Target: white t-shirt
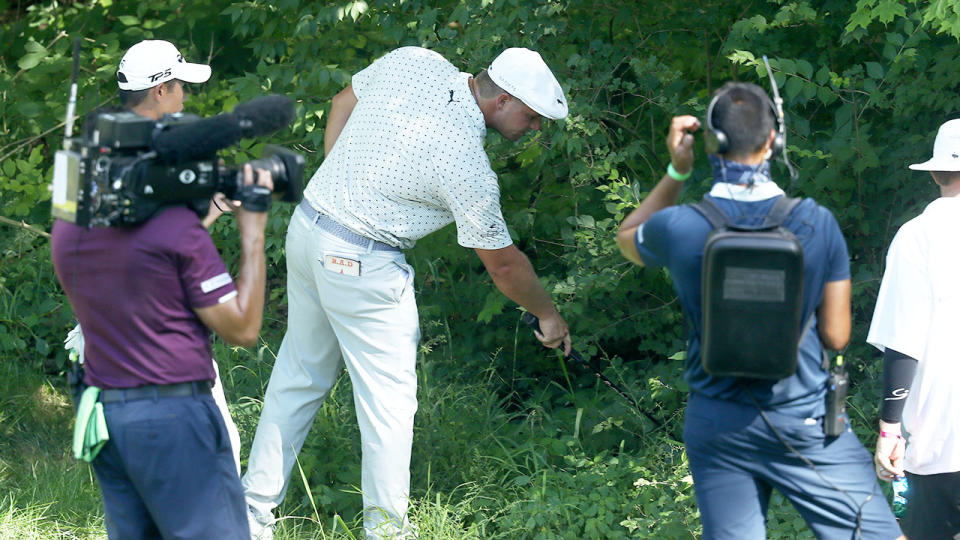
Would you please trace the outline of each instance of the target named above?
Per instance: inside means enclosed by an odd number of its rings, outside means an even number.
[[[458,243],[466,248],[499,249],[512,243],[501,212],[499,185],[483,147],[486,131],[482,114],[468,85],[469,74],[463,73],[437,53],[418,47],[403,47],[389,53],[354,75],[351,85],[358,101],[332,150],[313,176],[303,194],[314,208],[359,234],[404,249],[412,248],[416,240],[455,221],[457,225]]]
[[[960,244],[960,198],[938,198],[929,204],[922,214],[903,225],[892,241],[867,341],[883,351],[888,347],[918,360],[918,369],[904,407],[903,426],[909,435],[905,461],[905,468],[912,473],[926,475],[960,471],[960,392],[956,388],[960,375]]]

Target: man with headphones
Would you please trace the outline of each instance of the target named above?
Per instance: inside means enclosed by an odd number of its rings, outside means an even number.
[[[851,327],[849,255],[838,224],[831,212],[808,198],[792,209],[782,226],[796,235],[804,253],[801,320],[811,322],[799,339],[796,372],[779,380],[710,375],[701,364],[702,297],[701,266],[705,243],[714,226],[691,205],[676,205],[685,180],[692,175],[694,134],[702,125],[695,116],[674,116],[666,141],[671,160],[666,172],[651,192],[622,223],[616,240],[624,257],[641,266],[666,267],[691,327],[684,374],[690,389],[684,429],[684,439],[703,527],[703,539],[748,539],[765,537],[765,517],[773,488],[790,501],[819,538],[894,540],[901,533],[873,474],[871,456],[849,428],[833,437],[824,434],[828,373],[822,363],[823,348],[840,349],[848,342]],[[735,226],[759,226],[785,192],[772,181],[769,159],[784,152],[785,131],[779,107],[756,84],[728,83],[716,92],[708,108],[706,140],[712,173],[712,188],[707,196]]]

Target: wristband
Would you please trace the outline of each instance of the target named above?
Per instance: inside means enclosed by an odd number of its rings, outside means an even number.
[[[901,434],[897,434],[881,430],[880,429],[879,435],[883,438],[896,438],[898,439],[905,440],[905,439]]]
[[[666,174],[671,177],[674,181],[682,182],[689,178],[692,174],[692,169],[686,173],[680,173],[676,170],[671,162],[668,166]]]

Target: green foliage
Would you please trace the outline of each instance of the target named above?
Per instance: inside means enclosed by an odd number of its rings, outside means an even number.
[[[60,296],[59,292],[53,290],[56,286],[52,266],[48,261],[49,253],[46,239],[26,230],[13,229],[8,231],[5,240],[0,242],[0,298],[0,351],[6,359],[20,358],[23,363],[38,371],[56,369],[57,349],[69,327],[73,325],[71,308]]]
[[[957,110],[960,13],[954,1],[828,0],[771,0],[744,5],[712,0],[695,4],[604,0],[383,0],[318,2],[235,0],[160,1],[90,0],[0,4],[0,193],[0,216],[49,229],[49,190],[53,152],[61,145],[74,37],[83,37],[79,112],[115,100],[114,68],[127,47],[146,37],[174,41],[188,59],[211,63],[213,79],[194,89],[185,109],[205,116],[268,92],[290,95],[297,104],[292,128],[221,152],[231,165],[257,155],[266,141],[285,145],[306,154],[308,176],[319,164],[330,99],[373,59],[398,46],[417,45],[437,50],[464,71],[477,73],[505,46],[526,46],[540,50],[568,93],[571,115],[514,145],[491,133],[486,146],[502,187],[502,205],[511,235],[529,257],[573,329],[576,347],[594,359],[664,427],[657,428],[579,366],[543,350],[519,323],[515,306],[496,291],[475,254],[458,246],[452,226],[425,238],[407,255],[415,268],[422,326],[421,399],[413,467],[414,511],[437,537],[521,538],[683,538],[700,535],[678,434],[686,389],[681,376],[687,330],[665,271],[637,268],[621,259],[612,239],[620,221],[653,186],[669,161],[662,141],[671,115],[702,114],[712,91],[730,78],[768,86],[761,56],[766,54],[785,101],[790,155],[802,174],[796,183],[780,182],[793,195],[813,196],[836,214],[852,254],[854,332],[847,358],[854,377],[849,409],[863,442],[872,444],[880,373],[875,352],[863,343],[883,268],[885,249],[897,228],[938,194],[930,179],[905,167],[928,157],[937,126]],[[0,224],[0,348],[8,361],[34,371],[63,369],[59,345],[73,318],[52,273],[46,239],[22,228]],[[293,517],[282,526],[293,537],[352,534],[359,514],[359,457],[348,379],[341,382],[323,407],[300,460],[306,485],[294,485],[282,510]],[[230,400],[248,448],[272,360],[285,326],[284,235],[292,207],[274,209],[268,225],[268,307],[261,348],[251,352],[217,345]],[[770,537],[795,538],[806,532],[796,515],[775,498],[771,510]],[[223,218],[210,231],[233,268],[239,249],[231,219]],[[704,193],[709,171],[698,145],[698,160],[683,199],[694,200]],[[31,509],[40,501],[16,493],[16,506]],[[0,526],[23,514],[0,514]]]

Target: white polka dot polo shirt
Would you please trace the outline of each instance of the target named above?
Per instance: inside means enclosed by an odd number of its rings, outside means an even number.
[[[483,147],[486,130],[482,114],[468,85],[469,74],[463,73],[437,53],[418,47],[403,47],[389,53],[353,76],[352,85],[358,101],[332,150],[313,176],[304,192],[304,197],[317,210],[363,236],[405,249],[412,248],[416,240],[455,221],[460,245],[467,248],[498,249],[512,244],[501,212],[499,185]]]

